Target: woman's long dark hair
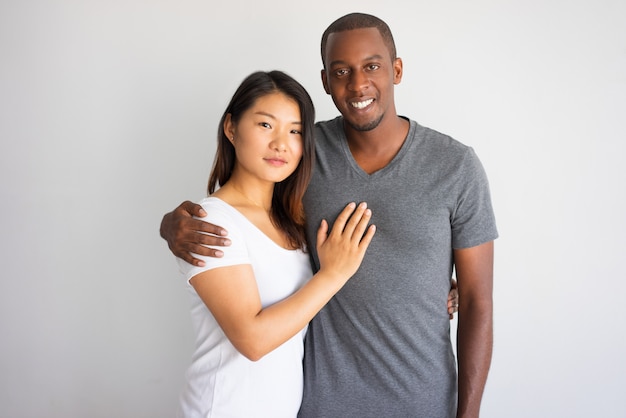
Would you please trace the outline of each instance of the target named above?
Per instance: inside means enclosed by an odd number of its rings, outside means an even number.
[[[253,106],[258,99],[272,93],[281,93],[295,100],[299,107],[302,125],[303,153],[302,158],[294,172],[283,181],[275,184],[272,201],[270,217],[275,226],[285,232],[290,242],[294,248],[305,248],[306,240],[304,225],[305,219],[302,200],[311,177],[315,157],[314,130],[315,111],[311,98],[303,86],[290,76],[280,71],[260,72],[251,73],[238,87],[220,120],[218,131],[218,145],[214,164],[208,181],[208,193],[212,194],[218,185],[223,186],[229,179],[235,166],[236,156],[234,147],[225,134],[224,129],[224,124],[227,114],[231,114],[231,120],[236,124],[244,112]]]

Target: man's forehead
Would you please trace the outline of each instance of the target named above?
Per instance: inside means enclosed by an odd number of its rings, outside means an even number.
[[[347,38],[356,39],[363,37],[367,37],[369,38],[376,37],[382,40],[382,36],[379,31],[376,27],[367,27],[365,28],[359,28],[351,29],[335,32],[333,32],[328,35],[328,42],[338,42],[343,40]]]
[[[333,61],[341,61],[348,58],[353,59],[358,55],[360,60],[375,59],[382,59],[389,56],[389,50],[377,28],[362,28],[336,32],[329,34],[328,40],[325,53],[327,62]]]

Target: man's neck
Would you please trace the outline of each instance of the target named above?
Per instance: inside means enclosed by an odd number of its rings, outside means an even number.
[[[403,145],[409,130],[409,122],[405,119],[397,116],[393,119],[381,124],[377,127],[369,131],[358,131],[344,125],[344,130],[350,150],[357,164],[366,172],[370,174],[383,168],[393,159]]]

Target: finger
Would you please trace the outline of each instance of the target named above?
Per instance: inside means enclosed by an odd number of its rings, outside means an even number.
[[[174,248],[186,246],[188,244],[198,244],[222,247],[231,245],[231,241],[226,237],[201,232],[191,229],[179,229],[171,244]]]
[[[231,241],[230,239],[213,235],[200,233],[196,233],[189,239],[183,240],[186,242],[211,246],[220,247],[226,247],[231,245]]]
[[[200,266],[201,267],[205,265],[204,261],[195,257],[197,255],[198,255],[216,258],[220,258],[224,255],[223,251],[217,248],[212,248],[201,245],[198,245],[189,243],[180,250],[173,251],[177,257],[181,258],[187,262],[196,266]]]
[[[361,242],[368,228],[368,226],[372,216],[372,211],[368,208],[363,211],[354,230],[353,234],[352,239],[358,243]],[[358,216],[356,212],[353,216],[354,217]]]
[[[200,267],[204,267],[205,264],[204,261],[194,257],[191,253],[187,252],[183,252],[185,253],[175,254],[179,257],[188,263]]]
[[[365,251],[371,242],[375,234],[376,230],[376,226],[374,225],[370,225],[366,233],[362,237],[359,243],[359,248],[363,251]]]
[[[207,215],[202,206],[196,203],[194,203],[190,201],[185,201],[178,207],[180,208],[189,214],[189,215],[199,217],[204,217]]]
[[[454,290],[453,289],[450,293],[450,297],[451,303],[457,306],[459,305],[459,296],[458,291]]]
[[[369,222],[369,217],[372,213],[367,209],[367,205],[365,202],[361,202],[356,208],[350,217],[344,229],[344,233],[348,235],[351,240],[360,240],[365,230],[366,226],[364,228],[361,223],[363,220],[364,216],[367,218],[366,222]],[[366,216],[366,212],[370,215]],[[357,227],[361,224],[361,228]]]
[[[217,225],[197,219],[193,218],[186,218],[180,223],[185,225],[182,227],[187,230],[192,230],[220,236],[227,236],[228,232],[223,228]]]
[[[317,234],[317,245],[318,251],[327,239],[328,235],[328,224],[326,220],[324,219],[323,218],[318,229]]]
[[[217,255],[219,257],[223,256],[223,250],[218,247],[210,247],[205,245],[201,245],[194,242],[188,242],[180,246],[182,251],[192,253],[203,256],[214,257]]]
[[[448,304],[448,312],[451,313],[458,312],[458,303],[453,302],[449,301]]]
[[[353,202],[351,202],[343,209],[337,217],[330,232],[330,235],[341,235],[347,223],[350,218],[350,216],[354,211],[357,205]]]

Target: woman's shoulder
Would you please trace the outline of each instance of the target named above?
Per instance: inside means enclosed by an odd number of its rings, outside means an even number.
[[[200,218],[201,220],[213,223],[220,222],[219,225],[225,228],[241,224],[241,215],[235,208],[220,198],[213,196],[209,196],[200,200],[197,204],[200,204],[207,214],[204,218]]]
[[[204,208],[214,208],[224,210],[232,209],[232,206],[227,203],[223,200],[218,197],[211,195],[204,198],[197,202]]]

